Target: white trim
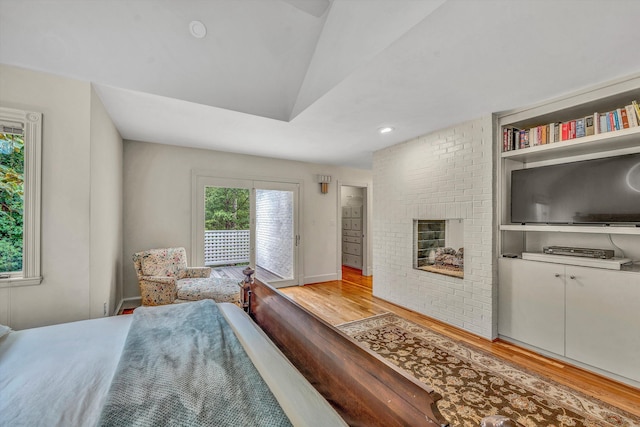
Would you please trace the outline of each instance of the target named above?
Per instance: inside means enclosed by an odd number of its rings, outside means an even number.
[[[41,265],[41,172],[42,140],[42,113],[18,110],[0,107],[0,120],[24,123],[25,162],[24,169],[24,204],[23,237],[23,268],[21,277],[0,280],[0,287],[36,285],[43,281],[40,273]]]
[[[629,76],[624,77],[595,86],[572,93],[524,107],[495,113],[497,121],[498,127],[525,119],[552,113],[581,104],[602,99],[618,94],[638,89],[640,86],[640,72]]]
[[[333,273],[331,274],[327,274],[312,276],[305,277],[303,283],[304,285],[316,283],[332,281],[339,280],[337,274]]]
[[[367,183],[357,183],[346,181],[337,180],[336,184],[337,188],[337,246],[336,269],[338,280],[342,279],[342,186],[348,186],[364,189],[363,204],[363,219],[362,230],[364,236],[362,240],[362,267],[361,271],[363,276],[371,276],[372,272],[371,251],[370,251],[372,239],[370,238],[372,225],[371,216],[372,209],[371,202],[371,186]]]
[[[226,173],[222,176],[210,170],[194,169],[192,173],[191,228],[191,250],[189,256],[189,265],[195,266],[204,264],[204,186],[215,186],[237,188],[246,188],[251,190],[251,207],[255,205],[255,188],[264,188],[259,184],[292,184],[297,185],[296,213],[297,217],[295,227],[295,233],[301,236],[296,250],[295,263],[295,284],[301,284],[304,279],[304,267],[303,258],[304,250],[303,221],[303,196],[304,180],[300,179],[246,175],[241,172],[237,173]],[[251,265],[255,265],[254,251],[255,241],[251,241]],[[253,215],[250,220],[251,234],[253,240],[255,233]]]
[[[19,277],[12,277],[4,279],[0,279],[0,288],[6,288],[22,286],[28,286],[39,285],[42,281],[43,278],[39,276],[35,277],[26,278],[21,276]]]

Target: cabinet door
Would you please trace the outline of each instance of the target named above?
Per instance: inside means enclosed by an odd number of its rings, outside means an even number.
[[[342,257],[343,261],[343,265],[345,265],[359,269],[363,268],[362,267],[362,261],[361,257],[353,255],[345,254],[344,253]]]
[[[560,355],[564,355],[564,306],[565,302],[564,293],[564,266],[533,261],[502,258],[499,261],[498,327],[499,334]]]
[[[636,273],[567,266],[566,293],[566,356],[576,360],[640,382],[640,276]]]
[[[343,243],[343,252],[347,254],[359,256],[361,255],[361,246],[360,244],[350,243]]]

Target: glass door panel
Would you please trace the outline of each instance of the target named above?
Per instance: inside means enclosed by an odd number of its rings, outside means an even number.
[[[297,229],[297,184],[276,183],[260,181],[256,183],[255,196],[255,241],[254,245],[255,253],[256,277],[277,287],[298,285],[296,270],[298,255],[299,240]]]

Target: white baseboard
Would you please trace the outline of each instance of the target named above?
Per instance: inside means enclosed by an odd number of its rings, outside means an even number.
[[[372,276],[373,274],[373,270],[371,266],[367,266],[365,271],[364,269],[363,272],[363,276]]]
[[[330,273],[332,274],[328,274],[313,276],[308,276],[304,278],[303,283],[304,285],[309,284],[338,280],[338,275],[335,273]]]

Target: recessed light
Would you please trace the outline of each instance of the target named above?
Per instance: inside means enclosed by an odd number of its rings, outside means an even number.
[[[200,21],[192,21],[189,25],[189,30],[192,36],[196,38],[204,38],[206,35],[207,31],[205,25]]]
[[[381,127],[383,128],[379,128],[378,130],[380,134],[384,134],[392,132],[395,129],[392,127]]]

